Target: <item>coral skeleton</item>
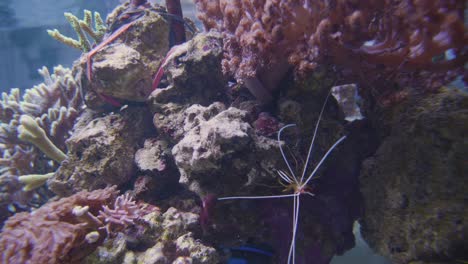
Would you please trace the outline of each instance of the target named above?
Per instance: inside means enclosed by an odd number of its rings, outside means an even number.
[[[288,256],[288,263],[295,263],[296,253],[296,238],[300,209],[300,197],[305,194],[307,195],[314,196],[314,194],[309,191],[308,184],[312,179],[320,167],[330,154],[342,141],[346,139],[346,136],[343,136],[336,141],[328,150],[317,164],[310,174],[307,175],[309,162],[316,137],[321,118],[325,108],[326,103],[330,94],[328,94],[323,105],[316,124],[315,127],[314,132],[302,172],[300,176],[295,174],[288,160],[283,149],[281,141],[281,135],[284,130],[295,125],[296,124],[290,124],[283,127],[278,131],[277,139],[281,154],[287,166],[288,171],[276,170],[281,180],[283,180],[287,190],[293,190],[295,193],[280,195],[256,196],[235,196],[218,198],[219,201],[226,200],[253,199],[266,199],[289,198],[293,198],[292,231],[292,236]]]
[[[85,33],[86,33],[93,38],[95,43],[99,43],[101,42],[106,31],[106,26],[98,12],[94,12],[94,29],[93,24],[92,13],[88,10],[84,10],[84,16],[83,20],[79,20],[77,17],[70,13],[66,12],[64,15],[74,29],[78,36],[78,40],[73,39],[65,36],[60,33],[57,29],[51,30],[47,30],[48,34],[55,39],[67,45],[86,52],[90,51],[92,46]]]

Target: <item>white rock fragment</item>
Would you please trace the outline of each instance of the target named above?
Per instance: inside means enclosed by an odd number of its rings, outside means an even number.
[[[345,120],[350,122],[363,119],[365,117],[361,113],[359,105],[359,102],[361,99],[358,94],[357,88],[357,84],[346,84],[332,87],[332,95],[334,96],[343,112],[345,115]]]

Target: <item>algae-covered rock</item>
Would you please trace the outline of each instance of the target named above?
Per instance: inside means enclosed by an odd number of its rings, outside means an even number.
[[[146,200],[157,200],[163,197],[167,197],[167,195],[174,192],[178,187],[179,177],[179,173],[172,156],[170,144],[165,140],[159,140],[155,138],[150,138],[145,140],[143,148],[138,149],[135,155],[135,162],[138,168],[137,176],[138,176],[134,183],[133,193],[139,198],[142,198]]]
[[[214,248],[205,244],[200,238],[201,230],[199,222],[198,207],[192,199],[178,198],[175,197],[170,200],[163,203],[169,207],[164,213],[156,212],[145,215],[142,220],[146,223],[145,227],[130,234],[122,234],[110,239],[87,258],[85,263],[139,263],[146,264],[159,263],[163,264],[172,263],[180,263],[182,259],[188,261],[182,263],[190,263],[207,264],[224,263],[221,257]],[[185,203],[186,207],[191,207],[189,212],[182,206],[177,205]],[[172,205],[177,207],[170,207]]]
[[[220,263],[221,259],[219,255],[214,248],[204,244],[201,240],[197,239],[197,234],[201,233],[198,214],[181,210],[171,206],[167,211],[157,218],[152,218],[152,223],[154,230],[158,230],[157,243],[151,248],[139,255],[138,259],[140,263],[158,263],[164,259],[165,261],[160,263],[172,263],[181,257],[189,259],[194,263],[204,264]],[[146,262],[151,259],[155,261]]]
[[[217,114],[226,109],[226,106],[220,102],[214,102],[206,107],[198,104],[188,105],[182,105],[171,103],[160,105],[158,111],[154,114],[153,121],[155,127],[169,140],[176,143],[181,140],[188,131],[195,126],[199,125],[200,121],[205,121]]]
[[[193,105],[185,111],[185,121],[183,125],[184,137],[172,148],[172,153],[181,174],[180,182],[193,191],[201,195],[209,193],[236,193],[240,186],[254,182],[254,178],[261,176],[272,179],[275,165],[281,157],[271,153],[271,149],[277,149],[276,141],[262,137],[257,137],[248,122],[246,112],[233,107],[227,109],[220,103],[215,103],[207,107]],[[218,180],[222,176],[222,181]]]
[[[74,129],[73,133],[67,141],[67,146],[68,150],[67,157],[55,174],[48,182],[50,189],[57,194],[63,196],[69,195],[83,189],[92,190],[111,185],[121,185],[130,179],[135,172],[134,155],[139,145],[144,137],[151,129],[151,121],[147,108],[141,107],[134,108],[126,108],[117,113],[113,113],[103,116],[87,110],[80,118]]]
[[[292,193],[292,189],[278,183],[277,169],[287,170],[278,145],[285,144],[285,151],[293,170],[297,173],[301,170],[317,120],[328,92],[327,87],[319,89],[299,89],[295,87],[286,90],[286,94],[279,95],[278,105],[274,105],[269,115],[276,122],[254,122],[262,110],[239,91],[226,93],[223,86],[215,85],[222,80],[203,71],[200,76],[208,76],[204,78],[191,75],[205,69],[201,66],[192,68],[192,62],[203,63],[191,56],[190,45],[207,37],[201,34],[175,52],[165,69],[168,76],[168,86],[159,88],[152,93],[148,101],[154,114],[153,122],[158,132],[158,139],[167,140],[172,148],[172,154],[180,173],[180,184],[200,196],[206,206],[202,212],[202,225],[207,236],[205,240],[227,247],[241,246],[250,241],[270,245],[276,250],[275,263],[287,263],[291,235],[293,199],[214,201],[210,197],[278,195]],[[302,204],[300,229],[301,237],[297,252],[306,259],[311,251],[319,263],[327,263],[335,253],[342,253],[353,245],[352,223],[357,217],[355,204],[357,200],[357,174],[360,161],[354,145],[348,145],[346,155],[336,159],[331,155],[316,176],[324,176],[323,172],[334,159],[342,161],[345,156],[344,165],[334,166],[324,179],[325,185],[316,197],[305,197]],[[331,99],[325,110],[315,143],[309,171],[318,163],[325,152],[343,133],[343,126],[340,121],[339,110]],[[289,128],[283,135],[284,142],[276,142],[277,130],[286,122],[297,123],[297,129]],[[208,54],[199,58],[209,60],[217,57]],[[208,70],[222,73],[219,65]],[[229,106],[230,96],[237,99]],[[315,190],[315,181],[311,181],[311,189]],[[193,60],[182,60],[186,58],[194,58]]]
[[[193,39],[183,44],[173,48],[173,53],[169,56],[165,72],[167,74],[169,85],[155,90],[151,95],[149,99],[151,108],[157,110],[161,104],[173,103],[180,104],[200,104],[205,106],[225,96],[225,81],[221,70],[222,48],[222,39],[219,33],[210,32],[197,34]]]
[[[84,263],[90,264],[95,263],[107,264],[118,263],[122,263],[124,258],[126,257],[126,251],[127,243],[125,235],[122,233],[118,233],[116,237],[106,240],[103,245],[99,246],[96,251],[87,258]]]
[[[171,158],[170,152],[168,152],[168,143],[162,140],[150,139],[146,139],[143,148],[139,149],[135,155],[135,161],[140,171],[147,173],[156,174],[165,171],[173,162]]]
[[[76,66],[82,68],[81,81],[86,94],[85,98],[88,106],[92,108],[99,108],[104,103],[99,95],[109,96],[118,100],[143,102],[152,90],[152,79],[169,49],[169,20],[163,7],[156,5],[148,6],[143,9],[135,9],[127,3],[115,9],[108,17],[109,28],[103,40],[105,42],[121,29],[128,26],[126,30],[122,31],[117,37],[97,51],[93,56],[84,53]]]
[[[388,122],[391,128],[389,136],[385,138],[375,155],[364,162],[360,179],[365,205],[365,212],[362,223],[364,239],[381,254],[390,258],[395,263],[407,263],[411,261],[421,261],[425,263],[438,260],[444,263],[454,263],[458,260],[467,260],[468,245],[466,241],[468,230],[466,223],[468,219],[468,210],[466,205],[468,184],[466,179],[468,148],[468,94],[455,90],[443,89],[438,93],[425,98],[419,98],[402,105],[393,111]]]
[[[220,161],[224,155],[229,155],[243,148],[249,143],[250,139],[248,134],[252,128],[248,123],[241,121],[245,117],[245,113],[235,108],[231,108],[221,112],[214,116],[193,115],[188,117],[189,121],[193,118],[192,122],[185,123],[186,126],[194,126],[187,130],[186,136],[173,148],[173,153],[178,166],[183,169],[189,170],[194,173],[199,172],[206,172],[217,169],[222,165]],[[188,111],[192,110],[191,106]],[[202,119],[207,117],[209,119]]]
[[[138,258],[137,259],[137,263],[152,264],[162,264],[171,263],[168,259],[164,254],[163,249],[164,251],[164,247],[163,243],[159,242],[154,245],[154,246],[147,250]]]
[[[153,72],[144,62],[142,56],[144,55],[126,44],[121,43],[112,45],[100,52],[93,60],[93,77],[96,81],[92,82],[92,88],[95,92],[130,101],[143,102],[152,90],[151,85]]]
[[[181,261],[191,261],[189,263],[214,263],[219,260],[218,254],[217,254],[215,249],[202,244],[200,241],[195,239],[194,234],[189,232],[189,233],[183,235],[177,238],[175,242],[176,248],[177,253],[186,257],[178,257],[173,263],[188,263]]]

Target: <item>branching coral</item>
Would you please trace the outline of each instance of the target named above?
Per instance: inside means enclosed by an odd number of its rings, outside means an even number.
[[[104,35],[106,31],[106,27],[99,13],[94,11],[94,18],[95,24],[93,30],[92,21],[92,15],[90,10],[84,10],[84,16],[83,20],[79,20],[77,17],[70,13],[66,12],[64,15],[74,29],[78,36],[78,40],[73,39],[65,36],[60,33],[57,29],[51,30],[47,30],[48,34],[55,39],[67,45],[81,50],[87,52],[91,50],[91,44],[85,34],[85,32],[94,39],[95,43],[101,42]]]
[[[18,128],[18,138],[24,141],[30,142],[41,150],[45,154],[50,158],[60,163],[65,159],[66,159],[66,155],[50,141],[45,132],[38,124],[33,118],[27,115],[22,115],[20,118],[20,124],[21,124]]]
[[[361,67],[374,68],[380,64],[390,70],[403,69],[411,71],[418,70],[432,70],[463,69],[463,65],[467,58],[467,36],[464,24],[464,12],[467,2],[463,0],[446,1],[380,0],[355,1],[351,0],[325,1],[299,0],[262,0],[258,1],[242,0],[218,0],[214,1],[196,0],[200,13],[199,17],[207,29],[216,29],[223,32],[225,55],[222,66],[225,72],[233,75],[239,80],[245,81],[248,87],[258,87],[258,83],[249,84],[252,78],[259,78],[267,88],[274,89],[278,80],[288,69],[291,64],[299,75],[315,68],[319,62],[329,61],[345,66],[351,71]],[[453,54],[452,58],[444,59],[437,62],[433,59],[445,52]]]
[[[35,174],[23,175],[19,177],[18,176],[18,180],[24,184],[23,191],[30,191],[39,187],[43,185],[49,178],[53,176],[54,173],[49,173],[45,174]]]
[[[59,66],[54,68],[54,73],[50,74],[47,68],[44,67],[38,71],[44,77],[44,83],[35,86],[31,89],[26,90],[21,101],[19,89],[12,89],[9,94],[3,92],[0,104],[0,142],[4,144],[15,144],[19,143],[17,137],[17,128],[19,125],[19,119],[21,115],[28,115],[35,118],[51,139],[56,144],[61,148],[65,146],[64,141],[68,136],[68,132],[71,128],[76,117],[82,105],[81,88],[80,83],[76,81],[70,69]]]
[[[19,89],[13,89],[8,93],[3,93],[0,102],[0,150],[2,154],[0,158],[0,177],[15,177],[20,175],[50,173],[56,169],[58,163],[50,162],[38,148],[20,139],[21,126],[20,117],[24,115],[29,116],[29,123],[36,124],[39,129],[44,131],[44,135],[59,149],[65,150],[65,140],[69,137],[69,133],[80,111],[82,104],[80,83],[76,81],[70,69],[59,66],[54,68],[54,73],[50,74],[45,66],[38,72],[44,77],[44,83],[35,86],[31,89],[26,90],[22,98]],[[14,201],[13,194],[18,188],[9,188],[6,194],[2,190],[0,205],[2,209],[8,203]]]
[[[29,163],[37,158],[37,154],[33,147],[15,146],[11,148],[4,144],[0,144],[0,149],[2,152],[2,158],[0,158],[0,175],[19,175],[32,172],[32,169]]]

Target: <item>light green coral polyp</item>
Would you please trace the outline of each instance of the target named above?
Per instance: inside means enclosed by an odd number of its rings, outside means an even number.
[[[27,115],[22,115],[20,118],[20,125],[17,130],[18,130],[18,138],[24,141],[30,142],[40,149],[40,150],[50,158],[60,163],[67,157],[62,151],[53,144],[47,136],[45,132],[38,124],[33,118]]]
[[[18,180],[24,184],[23,191],[30,191],[35,189],[44,185],[46,181],[54,175],[54,173],[48,173],[46,174],[33,174],[20,176],[19,175]]]
[[[78,36],[78,40],[73,39],[65,36],[60,33],[57,29],[51,30],[47,30],[48,34],[55,39],[67,45],[81,50],[87,52],[91,50],[91,44],[86,36],[85,32],[87,33],[94,39],[95,43],[101,42],[104,35],[106,31],[106,27],[99,13],[94,11],[94,30],[92,27],[92,13],[88,10],[84,10],[84,16],[83,20],[79,20],[77,17],[70,13],[66,12],[64,15],[74,29]]]

